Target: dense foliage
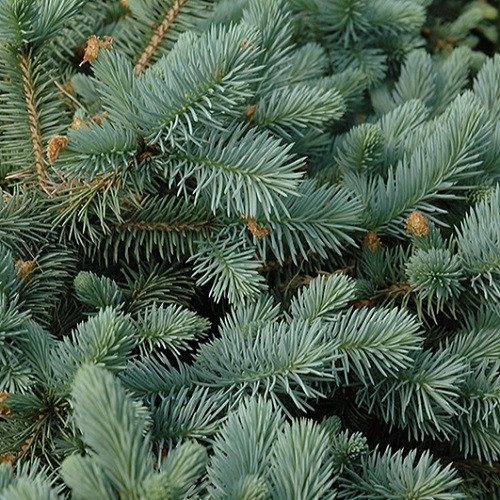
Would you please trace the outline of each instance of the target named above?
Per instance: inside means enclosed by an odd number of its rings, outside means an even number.
[[[0,0],[0,463],[0,499],[104,498],[143,499],[225,498],[240,499],[416,498],[420,499],[497,498],[500,484],[500,56],[495,55],[497,10],[487,2],[409,0]]]

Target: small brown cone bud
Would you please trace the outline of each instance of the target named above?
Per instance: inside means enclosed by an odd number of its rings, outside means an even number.
[[[20,279],[26,279],[26,281],[30,281],[31,277],[29,276],[36,267],[36,261],[25,261],[22,259],[18,259],[15,263],[17,270],[17,274]]]
[[[240,49],[241,47],[241,50],[245,49],[248,46],[250,49],[253,45],[253,44],[250,40],[250,42],[246,39],[244,39],[241,44]]]
[[[429,233],[429,227],[428,220],[421,212],[414,210],[408,217],[406,221],[406,231],[409,235],[411,233],[416,235],[418,237],[427,236]]]
[[[92,121],[98,125],[101,125],[103,120],[110,114],[106,111],[105,111],[99,115],[93,117],[92,120]]]
[[[129,7],[128,0],[120,0],[121,4],[126,8],[128,8]]]
[[[250,216],[246,216],[242,215],[241,218],[247,220],[247,226],[249,231],[259,240],[264,238],[272,233],[271,229],[267,227],[262,227],[258,225],[256,219]]]
[[[16,459],[15,455],[11,453],[7,453],[3,455],[0,455],[0,464],[4,463],[8,464],[13,465]]]
[[[78,130],[84,126],[85,126],[86,122],[82,119],[76,116],[73,119],[71,127],[74,130]]]
[[[8,399],[9,395],[9,393],[8,392],[4,390],[4,391],[0,393],[0,417],[4,416],[2,417],[10,416],[12,412],[11,411],[4,403]]]
[[[256,114],[257,106],[253,104],[249,104],[245,112],[245,117],[247,122],[251,122]]]
[[[146,160],[150,158],[154,155],[153,152],[149,151],[145,151],[139,155],[139,161],[141,162]]]
[[[402,283],[397,283],[390,286],[389,289],[386,294],[389,298],[402,297],[406,295],[411,292],[411,286],[409,282],[400,282]]]
[[[24,453],[29,447],[33,439],[33,433],[31,436],[27,438],[21,448],[21,453]]]
[[[100,41],[98,37],[93,35],[88,38],[87,43],[85,49],[84,57],[80,65],[81,66],[96,59],[99,51],[99,47]]]
[[[82,66],[88,62],[94,61],[97,57],[100,49],[111,49],[112,38],[108,36],[104,36],[104,40],[100,40],[96,35],[92,35],[88,38],[86,46],[83,59],[79,66]]]
[[[56,135],[51,138],[48,145],[47,156],[51,165],[53,165],[57,159],[59,155],[60,150],[68,145],[69,141],[69,138],[64,136]]]
[[[382,246],[381,240],[380,239],[374,231],[370,231],[370,232],[366,234],[364,238],[363,243],[372,253],[376,252],[378,248]]]

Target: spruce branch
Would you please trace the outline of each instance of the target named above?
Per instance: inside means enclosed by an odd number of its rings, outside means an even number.
[[[215,212],[216,208],[226,204],[227,214],[253,216],[257,215],[259,207],[267,217],[272,213],[279,214],[279,209],[284,206],[282,199],[291,194],[297,194],[297,188],[303,173],[297,171],[297,167],[302,162],[290,153],[290,147],[266,132],[260,132],[255,129],[247,130],[242,126],[234,126],[224,133],[213,132],[201,135],[199,143],[188,143],[182,151],[176,152],[171,156],[169,169],[172,180],[176,178],[186,179],[192,176],[196,179],[195,198],[204,197],[209,201],[211,210]],[[183,183],[181,179],[179,190]]]
[[[206,319],[200,317],[193,312],[176,305],[171,305],[166,307],[153,305],[143,311],[136,321],[137,334],[141,342],[140,346],[143,351],[147,352],[151,352],[155,350],[166,349],[178,354],[183,350],[189,349],[189,342],[198,339],[205,337],[210,324]]]
[[[219,431],[222,424],[227,419],[228,401],[224,394],[212,391],[208,388],[196,387],[192,389],[187,387],[174,388],[159,397],[159,400],[154,400],[156,404],[153,413],[152,437],[155,449],[161,454],[164,448],[193,439],[208,441]]]
[[[72,399],[74,403],[76,423],[81,430],[85,441],[91,450],[90,457],[116,491],[121,491],[126,498],[133,498],[140,495],[142,485],[152,467],[152,461],[149,452],[150,443],[149,436],[145,435],[145,422],[138,414],[132,400],[110,373],[101,368],[85,366],[78,371],[73,384]],[[73,468],[79,466],[82,461],[81,457],[78,461],[74,459],[63,465],[63,475],[74,490],[79,489],[78,476]],[[98,420],[95,415],[102,415]]]
[[[211,484],[210,491],[211,495],[216,496],[235,494],[243,494],[246,490],[253,495],[257,493],[261,496],[268,493],[269,488],[265,479],[269,469],[271,448],[284,419],[281,411],[275,411],[270,403],[262,399],[257,399],[243,401],[236,412],[230,414],[214,444],[214,456],[208,471]]]
[[[34,98],[34,87],[30,69],[30,64],[28,58],[20,52],[18,53],[19,67],[21,71],[23,84],[23,88],[29,119],[30,130],[36,173],[40,186],[43,187],[47,179],[46,174],[46,163],[44,155],[44,151],[39,123],[39,113]]]
[[[421,339],[419,333],[419,326],[415,319],[404,310],[376,308],[350,309],[329,327],[328,338],[333,340],[340,355],[335,362],[339,364],[347,382],[351,377],[350,373],[354,372],[356,379],[362,383],[372,385],[377,378],[386,379],[412,366],[412,354],[420,348]]]
[[[241,303],[247,298],[251,300],[257,298],[258,294],[265,290],[265,279],[258,273],[259,261],[255,256],[255,250],[247,247],[243,239],[235,237],[235,233],[226,231],[219,234],[216,240],[200,242],[198,250],[190,259],[194,264],[193,272],[197,279],[197,284],[201,286],[211,282],[210,296],[219,301],[224,296],[233,304]]]
[[[362,208],[357,198],[349,191],[341,187],[323,185],[318,188],[313,180],[308,180],[301,183],[297,196],[288,196],[284,202],[284,208],[278,217],[271,217],[267,220],[272,231],[269,236],[258,242],[261,255],[267,255],[270,250],[279,262],[283,264],[288,254],[296,264],[301,257],[307,260],[309,256],[308,252],[318,253],[321,257],[326,257],[326,250],[332,250],[337,253],[341,253],[341,248],[355,244],[353,236],[358,230],[359,219]]]
[[[50,231],[50,216],[43,201],[40,200],[34,205],[33,200],[38,198],[33,197],[30,191],[15,188],[12,192],[2,191],[2,196],[0,196],[0,237],[2,244],[11,250],[18,259],[21,256],[29,255],[33,253],[33,248],[41,245],[47,241],[47,236]]]
[[[338,312],[351,300],[355,298],[355,282],[346,276],[340,275],[334,275],[326,277],[319,277],[311,281],[306,288],[301,289],[296,297],[293,298],[291,304],[291,313],[294,318],[307,320],[311,322],[319,318],[326,320],[333,320],[338,319]]]
[[[460,386],[464,381],[469,369],[465,360],[457,356],[450,356],[446,350],[442,349],[436,352],[422,351],[415,356],[414,364],[409,369],[401,371],[396,377],[380,381],[376,386],[359,392],[359,401],[368,405],[370,411],[375,411],[387,422],[392,426],[406,428],[409,436],[413,436],[417,439],[427,436],[454,435],[456,431],[452,424],[450,417],[458,415],[462,411],[459,398]]]
[[[127,5],[128,10],[116,27],[113,34],[115,47],[128,58],[134,67],[134,74],[144,74],[148,68],[169,52],[184,33],[191,31],[199,31],[199,25],[210,13],[212,5],[206,0],[143,0],[136,2],[131,2]]]
[[[459,257],[464,266],[466,274],[471,278],[471,285],[475,293],[484,295],[487,300],[496,300],[500,295],[500,254],[498,250],[500,242],[500,229],[497,223],[497,219],[500,212],[500,186],[497,185],[490,198],[480,202],[468,212],[462,222],[457,236],[459,253]]]
[[[172,25],[175,21],[181,10],[188,0],[174,0],[174,1],[171,7],[168,11],[163,20],[158,26],[146,47],[140,56],[134,67],[135,74],[138,75],[143,72],[145,68],[149,65],[159,47]]]
[[[268,93],[256,103],[256,114],[252,119],[252,123],[259,127],[271,129],[280,135],[289,139],[292,133],[299,135],[304,135],[306,129],[315,128],[320,130],[325,124],[333,122],[341,118],[345,109],[343,101],[338,91],[332,90],[318,93],[318,89],[307,84],[297,84],[283,89],[277,89]]]
[[[329,446],[326,431],[316,423],[309,420],[298,420],[290,425],[286,423],[278,435],[272,451],[271,477],[270,481],[274,498],[322,498],[330,500],[336,497],[336,493],[332,487],[334,482],[333,465],[329,455]]]
[[[129,211],[123,215],[124,219],[112,228],[110,234],[104,241],[103,246],[104,250],[108,249],[113,252],[113,260],[117,260],[118,249],[123,248],[126,260],[131,252],[137,257],[143,251],[150,255],[158,246],[160,255],[167,257],[194,254],[197,240],[207,237],[214,232],[215,218],[201,204],[196,206],[176,197],[145,198],[141,208],[135,212]]]
[[[485,119],[481,107],[472,93],[468,92],[455,99],[448,111],[439,121],[436,130],[420,147],[416,148],[410,157],[399,162],[395,168],[388,169],[387,181],[376,177],[372,178],[350,175],[346,179],[349,186],[359,193],[368,210],[366,216],[372,228],[383,228],[395,235],[402,233],[398,223],[403,214],[418,206],[425,207],[430,215],[439,211],[438,207],[429,204],[430,200],[453,196],[459,184],[464,185],[476,174],[475,170],[481,165],[484,150],[488,143],[491,126]]]
[[[499,233],[500,187],[499,58],[478,53],[478,41],[488,50],[495,35],[486,20],[494,11],[479,2],[439,28],[431,0],[157,0],[0,0],[0,463],[0,498],[302,498],[493,498],[499,454]],[[442,36],[442,52],[431,55],[435,35]],[[422,28],[427,12],[432,32]],[[441,0],[448,8],[459,0]]]
[[[66,337],[63,341],[55,345],[51,355],[56,373],[56,379],[59,385],[64,388],[71,383],[79,367],[85,364],[92,364],[103,366],[115,372],[119,371],[125,367],[126,362],[137,342],[136,332],[126,315],[110,307],[99,311],[97,315],[93,316],[85,322],[79,323],[70,336]]]
[[[389,447],[384,452],[376,451],[362,461],[362,467],[358,470],[349,470],[348,476],[341,479],[342,485],[340,492],[340,498],[348,498],[352,497],[380,499],[403,497],[416,495],[423,498],[459,499],[464,497],[457,488],[461,482],[451,465],[443,466],[426,451],[418,458],[416,450],[411,450],[404,459],[402,451],[393,452]]]
[[[246,336],[238,331],[222,331],[221,337],[203,345],[198,352],[193,369],[201,385],[228,391],[237,403],[247,393],[262,394],[273,400],[275,404],[284,407],[284,401],[279,398],[288,396],[299,409],[306,409],[309,405],[307,399],[321,397],[321,392],[317,390],[313,382],[321,379],[334,380],[336,376],[329,368],[330,364],[338,355],[335,351],[335,342],[327,338],[327,329],[318,321],[311,323],[301,320],[297,320],[289,323],[280,322],[268,324]]]
[[[222,318],[219,328],[219,332],[239,330],[244,335],[249,335],[254,329],[262,327],[267,323],[276,320],[280,314],[280,310],[278,305],[274,303],[273,299],[262,293],[258,300],[240,305],[232,308],[230,312]]]

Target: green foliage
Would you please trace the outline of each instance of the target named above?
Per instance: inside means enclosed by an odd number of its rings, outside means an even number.
[[[75,292],[79,300],[83,303],[95,309],[103,308],[108,305],[117,307],[122,303],[124,299],[122,291],[115,281],[103,276],[96,276],[94,273],[81,271],[77,276],[74,281]]]
[[[291,305],[291,312],[293,317],[299,319],[305,319],[311,322],[318,318],[335,319],[338,317],[334,313],[346,306],[349,301],[355,298],[355,283],[346,276],[336,275],[322,279],[318,278],[312,281],[307,288],[299,290],[297,296],[293,298]]]
[[[283,424],[283,417],[280,412],[273,412],[271,405],[263,400],[256,399],[242,404],[237,412],[231,414],[228,418],[214,444],[214,453],[209,470],[209,475],[212,485],[211,494],[215,496],[233,495],[242,495],[245,491],[247,497],[255,494],[257,498],[265,497],[268,492],[268,487],[265,477],[269,470],[272,444],[276,440],[278,428]]]
[[[291,424],[285,424],[282,431],[278,434],[274,449],[272,470],[275,474],[272,483],[275,498],[323,498],[327,499],[334,498],[335,494],[331,490],[333,483],[332,473],[333,467],[328,455],[328,442],[325,431],[321,427],[309,420],[300,420]]]
[[[71,336],[66,337],[53,352],[53,358],[56,363],[55,370],[60,370],[61,381],[68,382],[80,366],[86,363],[91,363],[104,366],[113,371],[118,371],[124,368],[126,359],[131,352],[137,341],[132,326],[128,320],[130,319],[112,308],[108,307],[99,311],[97,315],[77,325]]]
[[[222,205],[227,207],[227,214],[243,214],[255,217],[259,205],[266,217],[278,213],[279,195],[297,194],[296,185],[302,174],[294,170],[301,164],[299,159],[293,160],[289,154],[290,146],[284,148],[281,142],[264,132],[258,134],[255,128],[245,133],[245,129],[240,126],[236,128],[230,127],[226,133],[215,132],[200,137],[200,144],[194,144],[189,148],[170,158],[167,173],[173,180],[182,172],[185,177],[193,176],[196,180],[197,187],[193,192],[195,199],[201,196],[207,198],[213,212]]]
[[[209,322],[198,316],[193,312],[176,305],[171,305],[166,307],[154,305],[147,309],[138,317],[136,326],[138,336],[141,340],[141,345],[146,352],[151,352],[160,348],[166,348],[178,354],[182,350],[184,350],[189,347],[188,342],[201,337],[205,336],[206,332],[209,327]]]
[[[171,499],[497,498],[499,439],[500,297],[500,57],[494,55],[496,9],[486,2],[411,0],[0,0],[0,463],[0,498]]]
[[[196,488],[193,486],[204,471],[207,461],[207,451],[200,445],[194,442],[189,442],[173,451],[162,463],[161,470],[158,474],[153,474],[145,481],[143,494],[147,498],[158,499],[169,498],[180,499],[192,496]]]
[[[328,373],[327,365],[335,358],[334,342],[326,338],[326,328],[318,322],[310,324],[306,321],[296,320],[289,324],[278,322],[268,324],[251,335],[245,336],[239,331],[222,331],[220,337],[203,345],[200,349],[195,364],[196,374],[204,384],[229,391],[239,400],[247,391],[264,394],[279,404],[279,394],[287,394],[300,409],[307,405],[306,398],[320,396],[312,383],[322,376],[329,378],[333,376]]]
[[[432,315],[444,309],[445,306],[453,308],[456,300],[462,291],[463,287],[460,282],[464,279],[458,257],[445,249],[433,248],[427,251],[423,250],[417,251],[408,262],[407,267],[407,272],[415,291],[419,295],[419,300],[427,302],[427,314]]]
[[[391,374],[407,367],[411,362],[410,353],[418,348],[420,341],[418,334],[418,325],[413,318],[404,311],[399,311],[395,309],[364,309],[348,310],[331,328],[328,336],[334,340],[341,355],[339,361],[346,378],[351,370],[356,376],[364,384],[373,383],[374,377],[380,374],[385,378]]]
[[[285,203],[284,213],[278,220],[271,218],[269,225],[272,231],[268,238],[264,238],[261,243],[262,253],[266,252],[268,244],[270,250],[279,262],[284,260],[289,254],[296,263],[300,258],[307,259],[310,252],[325,256],[328,248],[340,254],[342,248],[354,244],[353,236],[357,231],[361,213],[361,207],[358,199],[349,191],[341,187],[325,186],[316,187],[314,182],[310,180],[303,183],[298,197],[289,198]]]
[[[481,44],[494,46],[498,43],[498,29],[494,28],[498,17],[498,6],[495,7],[495,2],[471,1],[467,2],[448,0],[442,3],[434,2],[430,9],[429,16],[429,32],[428,39],[434,50],[449,51],[453,46],[462,45],[481,50]],[[484,55],[478,51],[478,56]],[[448,15],[453,12],[452,16]]]
[[[389,448],[383,453],[376,451],[362,462],[362,472],[350,471],[349,479],[343,483],[340,498],[371,498],[376,499],[401,498],[415,496],[420,498],[453,499],[463,498],[462,494],[458,491],[457,486],[460,482],[450,465],[443,467],[437,462],[433,462],[431,455],[427,451],[417,459],[416,450],[410,451],[404,459],[401,450],[393,454]]]
[[[145,427],[132,402],[125,392],[109,374],[98,368],[83,367],[78,373],[73,384],[72,393],[75,409],[75,421],[81,431],[85,443],[92,451],[88,458],[76,457],[64,466],[63,471],[67,478],[72,478],[67,482],[75,490],[79,489],[78,474],[74,469],[82,462],[88,462],[99,469],[114,488],[127,496],[132,497],[138,494],[142,483],[148,475],[148,470],[152,465],[147,453],[149,444],[148,439],[144,437]],[[98,420],[95,415],[102,415]]]
[[[117,49],[135,63],[139,62],[142,55],[146,53],[148,45],[153,44],[158,45],[157,50],[152,52],[151,57],[147,62],[152,63],[161,55],[171,50],[181,33],[197,28],[198,23],[209,14],[209,2],[202,0],[195,0],[195,2],[176,2],[172,0],[165,1],[159,0],[134,0],[127,3],[131,13],[115,28],[114,33]],[[155,42],[154,36],[159,34],[159,27],[164,23],[166,28],[162,31],[163,35]]]
[[[465,216],[458,234],[458,245],[461,258],[465,271],[471,279],[471,286],[475,292],[482,295],[488,301],[496,302],[500,296],[500,260],[498,250],[500,242],[500,229],[497,223],[497,218],[500,208],[500,190],[498,186],[491,194],[490,199],[479,203]]]
[[[37,498],[51,500],[57,500],[61,498],[60,494],[60,488],[52,488],[54,480],[46,476],[46,471],[40,466],[39,462],[35,462],[32,466],[21,466],[17,471],[15,476],[12,469],[8,464],[0,464],[0,499],[5,500],[10,498],[20,500],[31,498]]]
[[[0,198],[0,232],[2,244],[18,255],[23,254],[35,245],[39,246],[45,241],[51,225],[47,221],[48,215],[44,209],[42,200],[37,206],[33,204],[28,193],[16,189],[13,193],[7,191],[3,192]]]
[[[256,272],[260,264],[254,257],[254,251],[236,238],[236,242],[224,234],[225,238],[220,238],[213,242],[208,241],[201,245],[198,252],[190,258],[195,262],[193,271],[195,275],[199,275],[196,283],[201,286],[214,279],[215,283],[211,287],[209,294],[218,302],[224,294],[231,303],[241,303],[246,298],[254,299],[265,289],[263,277]]]
[[[349,434],[349,432],[345,431],[337,435],[334,435],[332,441],[333,446],[332,461],[335,467],[343,471],[348,464],[356,462],[368,452],[368,447],[365,436],[360,433]]]

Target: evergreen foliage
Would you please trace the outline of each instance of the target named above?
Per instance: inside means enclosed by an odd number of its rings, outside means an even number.
[[[287,499],[374,498],[491,499],[500,495],[500,55],[494,55],[496,9],[487,2],[401,0],[0,0],[0,499],[183,499],[188,498]],[[455,17],[442,14],[443,7],[460,5]]]

